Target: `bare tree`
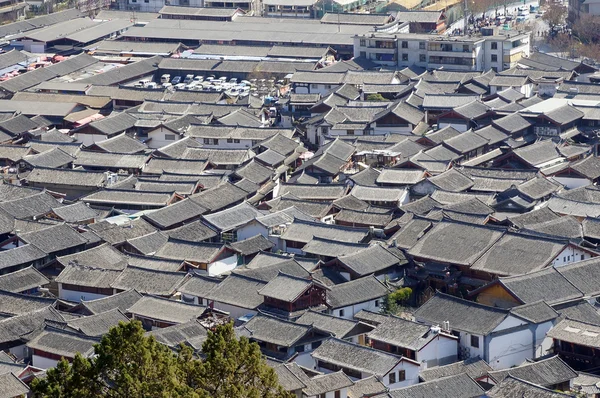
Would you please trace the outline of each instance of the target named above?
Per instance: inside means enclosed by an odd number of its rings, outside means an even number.
[[[549,3],[547,10],[543,13],[542,19],[546,21],[551,26],[562,24],[567,14],[567,7],[561,4],[557,3]]]
[[[600,16],[596,16],[587,14],[582,16],[573,24],[573,31],[577,36],[584,44],[595,43],[600,42]]]

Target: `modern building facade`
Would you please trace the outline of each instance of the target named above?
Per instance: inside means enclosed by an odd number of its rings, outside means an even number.
[[[482,71],[490,69],[500,71],[514,67],[521,58],[529,56],[530,50],[530,35],[525,32],[508,31],[487,36],[444,36],[420,34],[406,34],[372,33],[354,36],[354,57],[361,56],[381,65],[391,67],[406,67],[414,65],[429,69],[441,68],[460,71]]]

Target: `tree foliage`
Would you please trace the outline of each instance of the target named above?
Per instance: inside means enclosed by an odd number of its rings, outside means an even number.
[[[366,98],[366,101],[377,102],[383,102],[388,101],[388,100],[378,93],[371,93],[373,94],[368,94]]]
[[[215,331],[209,333],[202,350],[206,357],[203,361],[196,359],[192,348],[182,345],[177,354],[158,342],[151,336],[146,336],[138,320],[113,327],[95,347],[95,357],[86,359],[77,353],[72,364],[62,358],[55,368],[47,370],[47,378],[33,381],[32,388],[35,397],[64,398],[97,398],[101,397],[114,398],[139,397],[223,398],[227,397],[256,398],[291,397],[279,385],[274,370],[266,365],[258,346],[244,337],[237,339],[231,324],[218,326]]]
[[[400,308],[400,305],[406,303],[410,298],[412,294],[412,289],[408,287],[398,289],[393,292],[388,294],[384,299],[383,304],[383,313],[394,315],[398,313]]]

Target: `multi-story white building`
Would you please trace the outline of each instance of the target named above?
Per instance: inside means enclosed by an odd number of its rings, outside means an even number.
[[[445,36],[421,34],[396,34],[376,32],[354,36],[354,57],[363,56],[382,66],[405,67],[415,65],[428,69],[444,68],[449,70],[470,71],[482,71],[492,69],[500,71],[514,67],[521,58],[529,56],[530,50],[530,38],[529,33],[510,31],[494,32],[490,30],[491,35],[455,36]]]

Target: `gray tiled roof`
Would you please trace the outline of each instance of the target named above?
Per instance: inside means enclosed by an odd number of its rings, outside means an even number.
[[[509,376],[500,383],[491,388],[486,394],[489,398],[503,398],[524,397],[522,396],[541,398],[572,398],[575,396],[573,395],[557,392],[553,390],[542,387],[538,385],[521,380],[512,376]]]
[[[475,357],[463,361],[443,366],[429,368],[421,371],[419,375],[422,380],[429,381],[445,377],[458,375],[464,373],[468,374],[471,378],[476,379],[488,373],[492,368],[483,360],[479,357]]]
[[[86,244],[87,240],[73,228],[66,224],[60,224],[36,231],[19,234],[20,238],[28,243],[33,244],[46,253],[54,253]]]
[[[208,211],[207,209],[193,200],[188,198],[157,210],[153,212],[149,212],[143,216],[144,218],[154,225],[162,229],[168,229],[179,224],[199,217]]]
[[[32,349],[36,349],[45,352],[68,358],[74,358],[76,353],[80,353],[85,357],[91,355],[94,349],[94,345],[98,343],[99,339],[86,336],[82,334],[65,332],[54,329],[47,329],[39,334],[27,343],[27,346]]]
[[[108,297],[87,301],[82,301],[81,305],[93,314],[99,314],[111,310],[118,309],[123,313],[143,296],[131,288],[130,290],[124,291]]]
[[[5,291],[0,291],[0,298],[2,302],[2,307],[0,312],[7,315],[18,315],[25,314],[45,308],[49,306],[54,306],[56,299],[51,298],[47,298],[16,293],[12,293]]]
[[[2,397],[10,398],[14,397],[27,396],[30,391],[29,387],[23,382],[14,374],[12,372],[8,372],[0,375],[0,391],[2,391]]]
[[[64,266],[71,264],[76,264],[89,267],[121,270],[125,268],[126,264],[126,260],[124,255],[108,243],[106,243],[101,245],[76,253],[59,257],[57,258],[58,262]]]
[[[50,212],[53,208],[60,207],[61,204],[52,196],[45,192],[33,193],[29,196],[5,201],[0,203],[0,208],[16,218],[23,219],[30,219],[33,217],[39,217],[45,215]]]
[[[389,293],[388,288],[383,285],[378,279],[371,275],[344,283],[332,286],[327,296],[327,301],[332,308],[340,308],[373,300],[379,299]]]
[[[318,237],[328,239],[335,239],[343,242],[358,243],[362,241],[367,237],[369,230],[364,228],[351,228],[315,222],[310,222],[296,219],[292,224],[287,227],[286,231],[282,234],[281,239],[307,243],[314,237]]]
[[[313,282],[311,280],[298,277],[279,272],[277,276],[269,281],[264,287],[259,290],[259,294],[263,296],[268,297],[287,302],[293,302],[312,286]]]
[[[137,317],[142,317],[179,324],[184,323],[199,317],[204,312],[206,308],[201,306],[188,304],[178,301],[152,296],[144,296],[130,307],[127,311]]]
[[[232,274],[217,286],[211,290],[207,297],[209,299],[218,302],[232,305],[243,308],[251,309],[255,309],[263,303],[264,299],[258,292],[267,283],[262,281],[245,277],[237,274]]]
[[[466,398],[473,398],[485,395],[483,388],[465,373],[457,375],[450,376],[411,386],[389,392],[390,398],[428,398],[434,396],[440,398],[453,398],[457,397]]]
[[[374,244],[367,248],[356,252],[341,256],[338,259],[339,262],[350,269],[355,273],[361,276],[367,275],[384,270],[392,266],[406,264],[407,260],[404,258],[399,258],[394,254],[379,244]]]
[[[360,371],[367,374],[381,377],[385,375],[404,358],[368,347],[355,344],[342,340],[331,338],[319,346],[311,355],[317,360]]]
[[[180,344],[184,343],[189,345],[196,349],[202,349],[202,344],[208,336],[206,329],[196,320],[191,320],[191,321],[163,328],[158,329],[148,332],[148,334],[153,336],[157,341],[175,350]]]
[[[472,265],[472,269],[488,272],[497,275],[519,275],[528,273],[539,270],[551,264],[560,253],[565,249],[567,242],[540,238],[521,234],[508,233],[503,236],[484,254]]]
[[[376,326],[374,330],[368,333],[369,339],[378,341],[387,344],[412,350],[418,351],[431,340],[435,336],[429,335],[429,326],[407,320],[397,317],[388,317],[384,321]]]
[[[45,285],[49,283],[49,280],[32,266],[8,274],[0,275],[0,290],[16,293],[34,289]]]
[[[443,221],[436,225],[421,238],[409,251],[410,255],[430,260],[463,265],[471,265],[493,245],[497,241],[501,238],[504,232],[498,229],[456,222]]]
[[[430,299],[417,310],[414,315],[417,320],[433,324],[443,324],[444,321],[450,321],[450,329],[480,335],[487,335],[493,331],[509,314],[508,310],[488,306],[438,292],[435,296]]]
[[[360,331],[366,331],[371,329],[371,327],[352,320],[345,319],[322,313],[310,310],[309,310],[296,320],[297,323],[308,325],[312,325],[322,330],[332,333],[334,337],[343,339],[347,336],[351,336],[353,331],[360,327]]]
[[[122,271],[113,269],[93,268],[88,266],[72,265],[67,265],[56,278],[55,281],[58,283],[78,286],[96,288],[101,288],[106,289],[111,288],[112,283],[120,276],[121,272]]]
[[[572,380],[577,377],[577,373],[572,369],[562,360],[557,355],[552,357],[535,362],[526,363],[520,366],[504,370],[489,372],[489,375],[499,382],[505,379],[509,375],[525,381],[545,387],[551,388],[555,385]]]
[[[262,214],[252,206],[246,202],[244,202],[238,205],[228,208],[224,210],[206,215],[203,216],[204,220],[221,232],[229,231],[246,223],[262,215]]]
[[[186,274],[179,272],[162,271],[131,266],[128,266],[125,270],[121,272],[115,280],[111,283],[111,287],[120,290],[125,290],[134,289],[140,293],[145,294],[153,294],[163,296],[169,296],[175,293],[178,287],[185,282],[189,278]]]
[[[112,309],[105,312],[72,320],[67,322],[68,326],[73,329],[88,336],[101,336],[109,332],[110,328],[117,326],[121,322],[129,323],[129,319],[118,309]]]
[[[278,318],[269,316],[259,313],[244,325],[242,327],[243,333],[247,335],[250,339],[274,344],[286,347],[291,347],[313,330],[313,326],[297,324],[292,322],[282,320]]]
[[[528,274],[503,278],[499,278],[499,283],[506,287],[510,292],[514,296],[520,301],[524,303],[530,303],[543,300],[552,305],[556,303],[572,300],[583,296],[582,292],[574,286],[560,273],[553,266],[539,271]]]

